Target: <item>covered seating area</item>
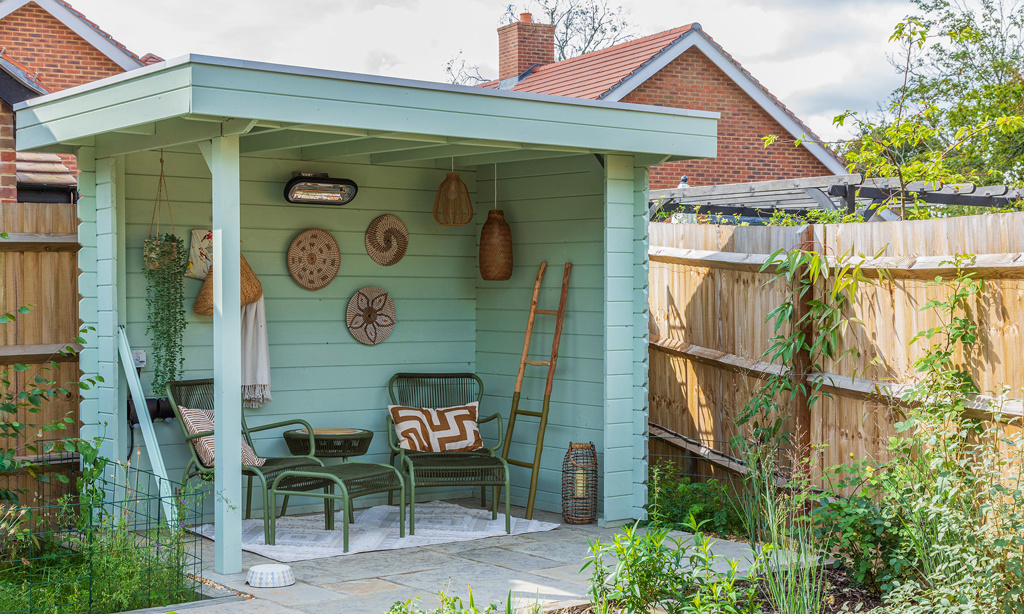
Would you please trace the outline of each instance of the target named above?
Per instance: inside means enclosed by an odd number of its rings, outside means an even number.
[[[163,168],[177,236],[202,228],[212,233],[212,317],[190,312],[202,283],[185,278],[184,381],[203,380],[203,402],[212,403],[216,451],[208,510],[215,528],[215,570],[226,574],[242,570],[242,515],[275,517],[274,490],[290,498],[292,512],[329,512],[347,483],[331,460],[289,455],[285,430],[352,429],[375,434],[357,462],[396,467],[398,478],[362,498],[381,505],[404,488],[407,499],[476,497],[477,488],[491,488],[491,516],[527,501],[528,471],[505,461],[534,458],[537,424],[521,418],[505,459],[492,444],[507,423],[537,270],[542,263],[573,263],[557,373],[551,386],[550,417],[541,457],[535,507],[548,513],[561,511],[561,461],[570,442],[594,442],[599,459],[598,522],[609,526],[642,517],[646,498],[647,350],[647,168],[666,161],[715,156],[717,114],[567,98],[368,76],[191,55],[22,103],[17,108],[17,144],[26,151],[75,154],[79,168],[80,318],[93,329],[81,354],[81,370],[104,381],[82,395],[82,436],[102,438],[107,458],[122,458],[130,435],[125,416],[129,390],[117,351],[117,328],[124,326],[133,349],[153,351],[145,329],[147,292],[142,253]],[[389,401],[440,408],[449,398],[419,399],[394,374],[471,374],[481,385],[476,395],[481,422],[486,446],[455,471],[452,457],[440,463],[395,447],[387,417]],[[242,414],[241,254],[263,284],[273,400]],[[300,285],[290,272],[286,256],[295,237],[313,228],[331,236],[339,245],[340,269],[318,290]],[[385,291],[395,305],[393,329],[383,341],[366,343],[353,333],[345,311],[356,292],[370,288]],[[508,280],[483,280],[478,267],[481,227],[492,210],[502,210],[511,230],[514,266]],[[288,202],[283,190],[299,174],[345,180],[359,189],[347,205]],[[367,254],[366,231],[382,214],[398,217],[408,232],[408,247],[400,261],[382,265]],[[440,225],[430,210],[440,183],[451,173],[458,173],[476,210],[469,224]],[[161,456],[171,475],[208,472],[177,425],[154,424]],[[546,378],[526,375],[519,406],[539,411]],[[243,439],[271,460],[270,469],[243,466],[240,450]],[[539,321],[533,333],[537,347],[550,346],[554,324]],[[542,307],[558,304],[561,288],[545,284],[538,295]],[[189,394],[183,386],[170,392],[177,406]],[[143,386],[150,387],[152,371],[142,369]],[[331,474],[339,481],[306,483]]]

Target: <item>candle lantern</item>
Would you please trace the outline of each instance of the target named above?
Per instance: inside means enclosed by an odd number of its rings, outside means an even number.
[[[564,521],[569,524],[589,524],[595,522],[597,517],[597,487],[598,481],[596,448],[593,443],[571,443],[564,459],[562,473],[562,513]]]

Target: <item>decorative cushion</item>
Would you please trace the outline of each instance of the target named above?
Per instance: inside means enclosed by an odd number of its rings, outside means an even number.
[[[395,425],[400,447],[410,451],[433,452],[468,451],[480,449],[483,445],[478,425],[478,403],[474,402],[467,405],[435,409],[390,405],[388,408]]]
[[[212,261],[212,231],[208,230],[195,229],[191,231],[191,241],[188,265],[184,276],[202,280],[206,279],[211,267]]]
[[[198,409],[189,409],[179,405],[179,411],[186,430],[190,435],[214,430],[214,414],[212,410]],[[199,458],[205,467],[213,467],[215,458],[214,451],[214,435],[208,435],[195,439],[191,442],[195,448]],[[263,466],[267,459],[259,457],[243,437],[241,445],[241,456],[242,464],[248,466]]]

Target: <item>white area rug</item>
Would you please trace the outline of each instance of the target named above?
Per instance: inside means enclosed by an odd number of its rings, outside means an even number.
[[[349,552],[343,552],[343,511],[335,514],[335,531],[324,531],[324,515],[289,516],[278,518],[276,524],[276,545],[265,545],[262,519],[243,520],[242,549],[281,562],[294,562],[370,551],[398,549],[472,540],[505,535],[505,515],[500,513],[496,520],[491,520],[491,512],[483,509],[472,509],[440,501],[416,504],[416,535],[405,537],[399,538],[399,507],[383,505],[356,512],[355,521],[349,525]],[[558,524],[512,517],[511,522],[512,534],[548,531],[557,528]],[[214,540],[214,524],[205,524],[191,530]]]

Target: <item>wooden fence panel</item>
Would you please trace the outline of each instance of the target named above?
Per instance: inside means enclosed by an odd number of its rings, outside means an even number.
[[[0,230],[11,234],[11,241],[0,240],[0,312],[15,312],[20,306],[29,306],[29,313],[20,315],[14,323],[0,325],[0,364],[22,363],[29,367],[28,371],[10,374],[13,393],[31,388],[36,374],[62,385],[80,380],[80,373],[77,358],[68,360],[54,353],[76,338],[79,332],[77,243],[74,238],[78,224],[75,205],[70,203],[26,203],[0,202]],[[38,441],[79,434],[78,410],[79,396],[77,389],[69,389],[71,394],[45,404],[41,412],[31,415],[23,409],[17,419],[26,423],[45,423],[71,416],[74,422],[65,430],[49,434],[30,429],[18,442],[19,447]],[[28,475],[8,476],[13,481],[25,488],[34,482]],[[56,367],[49,366],[48,360],[60,361]],[[36,493],[28,492],[25,500],[32,500]],[[25,456],[34,458],[36,454],[25,452]]]
[[[734,451],[724,442],[737,433],[734,418],[771,367],[761,359],[773,333],[764,317],[787,297],[783,281],[770,282],[770,274],[755,272],[759,261],[779,249],[789,250],[801,244],[801,227],[747,227],[651,223],[650,305],[651,309],[651,421],[728,454]],[[1024,320],[1024,212],[923,221],[825,225],[815,225],[809,230],[813,248],[837,257],[850,251],[854,255],[891,257],[884,267],[907,267],[919,257],[951,257],[958,253],[990,256],[1004,265],[977,269],[977,276],[984,279],[985,289],[969,306],[980,328],[976,355],[959,356],[983,391],[995,391],[1006,384],[1018,400],[1024,388],[1021,329]],[[928,301],[944,297],[943,289],[929,284],[926,275],[900,275],[860,288],[852,314],[861,322],[851,326],[841,340],[841,349],[856,348],[861,353],[825,367],[825,373],[837,375],[828,389],[833,396],[814,405],[810,412],[810,444],[820,449],[819,460],[826,467],[857,458],[884,458],[887,439],[894,434],[896,402],[873,396],[875,384],[909,384],[916,380],[912,362],[927,348],[922,344],[910,344],[917,332],[940,323],[934,313],[922,310]],[[681,260],[658,248],[696,249]],[[1011,411],[1020,412],[1019,401]]]

